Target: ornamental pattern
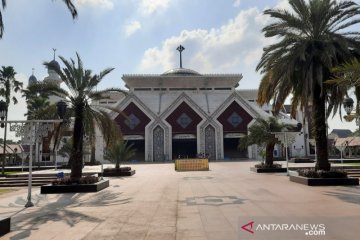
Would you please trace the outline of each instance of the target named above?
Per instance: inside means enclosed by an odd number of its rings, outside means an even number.
[[[15,136],[17,137],[21,137],[23,139],[21,140],[23,144],[33,144],[36,142],[41,142],[44,137],[48,137],[48,133],[54,130],[54,123],[28,123],[22,122],[24,123],[10,123],[10,130],[11,132],[15,132]]]
[[[182,113],[181,115],[176,121],[184,130],[192,121],[192,120],[186,113]]]
[[[159,126],[158,126],[154,129],[153,134],[153,157],[154,161],[163,161],[164,159],[164,130]]]
[[[128,118],[125,120],[125,124],[131,129],[133,129],[131,130],[135,129],[140,123],[139,117],[138,119],[134,114],[130,114]]]
[[[208,157],[210,159],[214,159],[216,158],[216,154],[215,133],[215,128],[210,125],[208,125],[205,129],[205,153]]]
[[[235,129],[243,120],[236,112],[233,112],[227,120]]]

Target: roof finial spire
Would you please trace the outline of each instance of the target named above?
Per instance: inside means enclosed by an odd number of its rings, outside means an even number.
[[[53,48],[54,53],[53,56],[54,59],[52,60],[55,60],[55,53],[57,49]]]
[[[181,45],[180,44],[177,48],[178,52],[179,50],[180,56],[180,68],[182,68],[182,51],[186,49]]]
[[[34,72],[35,68],[32,68],[32,75],[34,75]]]

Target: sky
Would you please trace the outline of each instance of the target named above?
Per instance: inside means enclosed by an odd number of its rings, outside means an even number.
[[[59,0],[33,1],[25,0],[7,1],[7,8],[2,12],[5,26],[4,35],[0,42],[0,66],[13,66],[17,73],[16,78],[24,83],[25,88],[34,67],[34,74],[40,81],[47,75],[47,71],[43,65],[43,61],[51,61],[53,57],[53,48],[57,49],[56,56],[62,56],[68,59],[76,57],[76,51],[81,56],[85,67],[97,73],[108,67],[116,68],[103,80],[98,89],[117,87],[125,88],[121,78],[123,74],[160,74],[170,69],[179,67],[179,55],[175,48],[181,44],[186,48],[182,54],[183,66],[205,74],[212,73],[242,73],[239,89],[257,89],[262,75],[254,70],[261,57],[263,48],[272,43],[275,39],[266,39],[260,30],[269,23],[270,19],[262,13],[267,8],[288,8],[287,0],[93,0],[74,0],[79,16],[74,20],[63,2]],[[9,120],[25,119],[26,105],[24,99],[20,99],[19,104],[9,106]],[[346,123],[337,116],[329,121],[330,128],[356,130],[356,122]],[[360,4],[360,0],[354,1]]]

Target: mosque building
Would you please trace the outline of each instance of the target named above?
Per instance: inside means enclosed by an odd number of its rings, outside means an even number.
[[[261,108],[257,103],[257,90],[239,89],[239,83],[243,77],[241,74],[202,74],[194,70],[182,67],[181,52],[185,49],[180,45],[178,49],[180,53],[180,67],[172,69],[161,74],[124,74],[122,77],[128,94],[114,93],[95,103],[114,107],[120,110],[125,114],[112,112],[111,116],[120,127],[123,137],[135,148],[137,153],[134,159],[141,161],[157,162],[162,161],[170,161],[177,158],[192,158],[200,155],[205,156],[212,160],[230,160],[234,159],[259,158],[259,148],[255,145],[250,146],[247,150],[239,150],[237,146],[242,137],[248,134],[249,127],[255,123],[257,118],[271,118],[271,106],[266,105]],[[289,149],[291,156],[298,156],[311,155],[308,127],[305,123],[302,133],[296,135],[294,140]],[[278,117],[280,121],[295,125],[299,122],[303,123],[303,119],[300,111],[296,119],[291,119],[285,111]],[[96,136],[96,160],[103,160],[104,144],[101,135]],[[60,84],[61,80],[54,71],[48,70],[49,75],[43,81],[53,81]],[[282,151],[279,147],[274,152],[274,156],[280,156]],[[29,83],[37,80],[33,75],[29,79]]]

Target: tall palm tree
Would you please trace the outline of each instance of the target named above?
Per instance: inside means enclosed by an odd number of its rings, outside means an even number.
[[[73,138],[72,152],[70,157],[71,167],[71,178],[76,181],[82,176],[83,143],[85,133],[92,137],[95,133],[95,124],[102,133],[107,144],[117,138],[118,138],[120,131],[115,123],[109,116],[109,110],[119,111],[118,110],[107,107],[92,105],[91,102],[99,100],[103,98],[104,94],[114,91],[124,92],[123,90],[114,88],[97,91],[96,87],[107,74],[111,72],[114,68],[108,68],[97,74],[93,75],[91,70],[84,69],[82,60],[78,54],[76,63],[73,59],[69,61],[60,56],[60,57],[66,68],[60,69],[58,65],[51,62],[45,62],[44,65],[53,70],[61,77],[69,91],[60,88],[53,85],[53,87],[46,90],[51,93],[64,98],[68,103],[73,112],[74,122],[73,133],[72,140]]]
[[[336,84],[336,85],[348,88],[355,87],[356,104],[355,112],[359,117],[360,113],[360,105],[359,107],[360,101],[360,62],[358,58],[354,58],[354,59],[339,66],[334,68],[332,71],[334,73],[335,77],[327,82],[331,84]],[[348,120],[352,120],[352,116],[345,116],[346,119],[351,118]]]
[[[4,97],[6,102],[7,106],[9,106],[11,101],[12,100],[14,104],[17,104],[18,100],[15,96],[12,96],[12,92],[17,92],[21,91],[22,87],[22,82],[17,81],[15,78],[16,73],[13,67],[11,66],[2,66],[2,68],[0,71],[0,96]],[[6,144],[6,140],[7,124],[5,124],[4,133],[5,131],[4,138],[3,151],[2,170],[2,174],[4,174],[5,160],[6,158],[5,154]],[[6,122],[8,115],[8,111],[6,111],[5,120]]]
[[[72,4],[72,0],[62,0],[66,5],[71,13],[73,18],[76,18],[77,16],[77,11],[73,3]],[[4,29],[4,24],[3,22],[1,8],[0,11],[0,39],[2,38]],[[2,9],[4,10],[6,7],[6,0],[2,0]]]
[[[0,70],[0,85],[1,87],[0,92],[0,96],[4,97],[5,98],[5,102],[9,105],[11,101],[12,100],[14,104],[17,104],[18,102],[17,98],[14,96],[12,96],[12,92],[16,93],[21,91],[22,89],[23,83],[18,81],[17,81],[15,77],[16,73],[13,67],[11,66],[3,66]]]
[[[248,146],[255,144],[259,146],[266,145],[265,156],[265,164],[270,167],[273,165],[273,153],[275,144],[279,142],[271,132],[281,132],[284,128],[288,128],[293,127],[287,124],[279,123],[277,119],[273,117],[269,117],[271,118],[265,119],[260,118],[256,119],[256,123],[249,128],[248,135],[241,139],[238,148],[244,149]]]
[[[340,94],[333,98],[331,93],[342,93],[336,87],[323,84],[331,77],[331,69],[352,57],[354,53],[359,55],[360,51],[359,31],[345,31],[360,22],[360,6],[351,1],[338,2],[334,0],[288,0],[292,10],[270,9],[263,12],[276,20],[264,28],[265,37],[277,37],[279,41],[265,48],[261,59],[256,69],[264,74],[259,87],[258,100],[260,104],[269,103],[272,98],[275,112],[279,111],[287,97],[292,94],[292,105],[293,113],[298,106],[305,110],[305,114],[309,115],[309,107],[312,106],[312,121],[314,125],[314,131],[317,155],[316,169],[329,170],[331,165],[328,160],[326,126],[326,101],[329,97],[333,100],[330,104],[339,106]]]

